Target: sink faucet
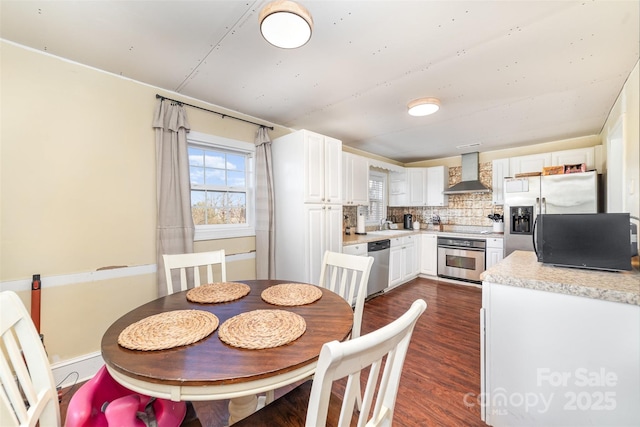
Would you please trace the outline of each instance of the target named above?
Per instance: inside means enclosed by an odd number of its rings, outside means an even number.
[[[384,230],[384,226],[387,224],[387,220],[386,218],[382,218],[380,221],[379,227],[379,231],[380,231]]]

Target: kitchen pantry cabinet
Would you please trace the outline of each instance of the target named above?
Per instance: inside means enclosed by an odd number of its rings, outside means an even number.
[[[424,233],[420,235],[421,240],[420,251],[420,273],[423,274],[433,276],[437,276],[437,234],[430,234]]]
[[[273,140],[272,151],[274,171],[275,247],[275,278],[317,284],[319,279],[320,268],[325,249],[337,252],[342,252],[342,145],[339,140],[303,130]]]
[[[343,205],[369,205],[369,199],[368,186],[369,184],[369,163],[367,158],[350,153],[343,153]]]
[[[389,268],[389,288],[417,277],[419,271],[418,260],[418,243],[415,241],[421,236],[412,234],[407,236],[392,238],[391,240]]]

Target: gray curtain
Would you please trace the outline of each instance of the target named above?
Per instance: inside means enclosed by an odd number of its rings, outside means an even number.
[[[163,296],[167,294],[166,282],[162,254],[187,253],[193,253],[194,231],[195,229],[191,212],[189,167],[187,142],[186,135],[190,128],[184,107],[169,100],[159,100],[154,115],[153,126],[155,130],[156,150],[157,208],[157,259],[158,295]]]
[[[271,141],[265,127],[260,127],[257,132],[255,141],[256,149],[256,279],[274,279],[275,275],[274,208],[273,169],[271,146]]]

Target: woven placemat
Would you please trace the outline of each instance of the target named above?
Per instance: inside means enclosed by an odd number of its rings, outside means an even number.
[[[224,322],[220,327],[218,333],[220,339],[231,346],[248,349],[262,349],[278,347],[290,343],[302,335],[306,329],[306,321],[298,314],[282,310],[254,310],[233,317]]]
[[[219,320],[214,314],[201,310],[175,310],[147,317],[130,325],[121,332],[118,339],[118,344],[128,349],[150,351],[168,349],[194,343],[213,333],[218,326]]]
[[[186,295],[187,300],[198,303],[216,303],[232,301],[239,299],[250,293],[250,287],[244,283],[228,282],[220,282],[218,283],[206,284],[189,290]]]
[[[261,294],[262,299],[268,303],[281,306],[293,306],[309,304],[319,299],[322,295],[322,291],[316,286],[306,284],[290,283],[271,286],[264,290]]]

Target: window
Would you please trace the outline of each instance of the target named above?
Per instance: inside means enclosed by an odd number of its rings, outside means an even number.
[[[382,219],[386,218],[386,189],[387,175],[383,173],[372,171],[369,172],[369,202],[368,213],[366,222],[369,224],[379,224]]]
[[[255,235],[254,226],[254,144],[191,132],[187,135],[188,145],[189,169],[191,188],[191,209],[196,231],[195,240],[204,240]]]

